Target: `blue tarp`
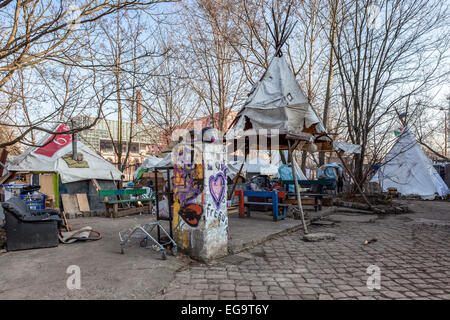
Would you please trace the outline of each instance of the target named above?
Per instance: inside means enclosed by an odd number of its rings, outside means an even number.
[[[318,168],[317,174],[317,178],[320,179],[333,179],[337,180],[338,176],[336,176],[336,171],[339,176],[342,176],[343,172],[343,170],[341,164],[334,162],[336,163],[327,164],[323,165]]]
[[[280,177],[281,180],[293,180],[292,168],[288,165],[284,164],[280,166],[278,170]],[[294,193],[295,191],[295,186],[291,184],[290,186],[289,184],[289,188],[288,192],[290,192]],[[302,180],[301,179],[297,172],[297,176],[298,180]]]

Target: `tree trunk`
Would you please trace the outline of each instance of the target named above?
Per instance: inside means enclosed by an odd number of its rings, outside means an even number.
[[[329,63],[329,67],[328,72],[326,93],[323,113],[323,117],[322,121],[325,129],[327,129],[329,113],[329,106],[331,95],[331,89],[333,73],[334,50],[334,46],[336,30],[336,13],[337,1],[333,4],[332,13],[332,21],[330,33],[330,44]],[[326,152],[319,152],[319,167],[325,163],[325,158]]]

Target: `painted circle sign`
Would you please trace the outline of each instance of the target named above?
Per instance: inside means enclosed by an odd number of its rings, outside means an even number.
[[[59,135],[54,134],[44,143],[42,147],[38,148],[34,153],[51,158],[58,151],[64,147],[72,142],[72,136],[69,134],[57,134]],[[65,124],[61,124],[56,130],[55,132],[65,132],[69,130]]]

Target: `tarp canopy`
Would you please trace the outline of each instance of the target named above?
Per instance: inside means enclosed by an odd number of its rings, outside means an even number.
[[[298,134],[305,132],[316,134],[319,133],[325,133],[325,129],[296,80],[293,72],[284,57],[275,56],[272,60],[267,70],[259,82],[256,83],[243,108],[238,114],[233,125],[226,134],[226,139],[236,139],[245,134],[244,130],[253,129],[257,131],[261,129],[278,129],[281,134]]]
[[[361,146],[359,145],[352,144],[345,142],[333,142],[333,146],[335,151],[339,151],[341,150],[347,153],[358,154],[362,153],[361,152]]]
[[[157,167],[173,166],[172,155],[170,152],[164,154],[164,157],[149,156],[149,157],[145,159],[143,163],[135,170],[134,175],[134,179],[136,179],[137,178],[139,173],[142,173],[142,171],[147,171]]]
[[[336,162],[328,164],[325,164],[319,167],[317,173],[317,178],[320,179],[337,179],[340,175],[342,178],[343,170],[342,164]]]
[[[270,175],[278,178],[278,170],[279,166],[273,163],[268,162],[263,159],[259,158],[254,159],[248,160],[245,161],[244,166],[241,172],[241,176],[246,178],[248,173],[254,173],[264,175]],[[242,160],[238,161],[233,161],[227,164],[227,177],[234,179],[239,172],[239,170],[242,164]]]
[[[424,199],[434,199],[436,194],[442,197],[450,193],[449,189],[433,166],[432,162],[425,154],[416,140],[413,134],[408,127],[405,127],[392,148],[387,155],[385,161],[371,180],[371,182],[378,182],[384,191],[391,187],[396,188],[399,193],[406,196],[411,195],[417,195]]]
[[[69,165],[62,157],[72,152],[72,139],[71,135],[47,135],[39,145],[44,145],[41,147],[34,147],[29,149],[22,154],[10,160],[7,165],[7,170],[11,171],[26,172],[54,172],[59,174],[62,183],[67,183],[85,180],[95,179],[104,180],[120,180],[122,173],[112,164],[108,161],[104,159],[93,150],[81,142],[77,142],[77,153],[82,155],[82,161],[88,164],[88,168],[76,168]],[[69,129],[63,124],[57,128],[56,132],[64,132]]]

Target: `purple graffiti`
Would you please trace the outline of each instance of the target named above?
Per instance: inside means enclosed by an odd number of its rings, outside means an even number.
[[[226,180],[224,175],[221,171],[215,176],[210,176],[209,179],[209,187],[210,193],[213,199],[216,206],[217,210],[219,210],[225,194],[225,186]]]

